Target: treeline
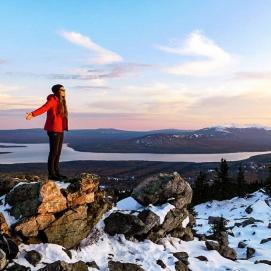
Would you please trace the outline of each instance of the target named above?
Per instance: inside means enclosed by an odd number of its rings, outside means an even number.
[[[232,198],[237,196],[242,197],[249,193],[251,193],[263,187],[270,191],[271,183],[271,166],[269,169],[269,176],[264,182],[261,180],[255,183],[249,183],[246,181],[243,167],[240,164],[237,175],[233,177],[229,175],[229,167],[227,162],[225,159],[221,159],[219,167],[215,169],[215,178],[211,181],[209,180],[206,173],[201,171],[192,186],[193,190],[193,196],[192,205],[194,205],[205,202],[211,200],[223,200]]]

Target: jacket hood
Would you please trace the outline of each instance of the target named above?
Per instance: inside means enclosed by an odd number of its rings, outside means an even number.
[[[49,94],[47,97],[47,100],[54,98],[54,99],[58,100],[58,97],[53,94]]]

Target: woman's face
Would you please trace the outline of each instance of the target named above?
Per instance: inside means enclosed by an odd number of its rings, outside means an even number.
[[[60,96],[65,97],[65,88],[63,87],[62,86],[59,90],[59,92]]]

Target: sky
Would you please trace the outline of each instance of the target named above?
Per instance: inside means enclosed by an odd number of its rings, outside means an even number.
[[[256,1],[252,0],[163,0],[31,0],[0,0],[0,111],[1,129],[43,128],[46,118],[46,113],[34,118],[30,121],[25,119],[26,114],[42,106],[51,92],[52,85],[61,84],[65,86],[69,117],[69,129],[83,129],[110,128],[139,131],[163,129],[197,129],[219,125],[255,126],[271,126],[271,0]]]

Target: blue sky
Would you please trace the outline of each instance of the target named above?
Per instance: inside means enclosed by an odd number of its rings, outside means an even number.
[[[67,91],[70,129],[83,128],[100,128],[107,127],[130,130],[144,130],[170,128],[196,128],[233,123],[240,125],[259,124],[271,127],[271,119],[269,115],[269,103],[271,96],[270,71],[271,42],[270,27],[271,1],[228,1],[162,1],[158,0],[140,1],[97,1],[70,0],[46,1],[2,1],[0,4],[1,41],[0,46],[0,88],[2,129],[42,127],[47,114],[37,117],[30,122],[25,120],[25,114],[43,105],[53,83],[62,83]]]

